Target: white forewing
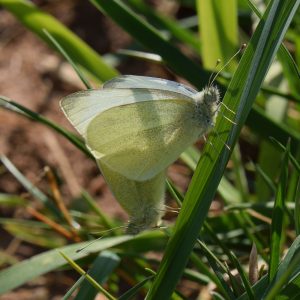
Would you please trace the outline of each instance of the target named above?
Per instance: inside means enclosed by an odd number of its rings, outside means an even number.
[[[145,76],[127,75],[123,75],[125,76],[120,76],[113,79],[105,83],[103,86],[104,89],[111,88],[119,89],[130,88],[140,88],[155,89],[168,91],[173,92],[180,93],[186,96],[191,97],[197,93],[197,91],[190,87],[183,84],[168,80],[152,77]]]
[[[118,172],[127,178],[132,180],[141,181],[149,180],[157,174],[162,171],[178,158],[179,155],[190,145],[195,142],[201,133],[202,129],[193,117],[195,109],[195,104],[189,101],[182,99],[166,99],[159,101],[149,101],[114,107],[102,113],[93,119],[88,127],[86,142],[94,157],[99,160],[113,170]]]
[[[193,103],[193,99],[179,93],[164,90],[148,89],[140,88],[142,89],[136,89],[124,88],[120,89],[104,88],[106,89],[94,90],[88,90],[75,93],[63,98],[60,103],[61,108],[69,120],[80,134],[86,139],[87,128],[90,122],[97,116],[103,112],[111,108],[134,103],[139,102],[158,100],[180,99],[184,99]]]

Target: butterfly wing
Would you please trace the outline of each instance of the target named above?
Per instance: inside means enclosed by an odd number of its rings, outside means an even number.
[[[127,75],[123,75],[106,82],[103,86],[104,89],[109,88],[121,89],[126,88],[139,88],[156,89],[180,93],[186,96],[191,97],[197,93],[197,91],[190,87],[183,84],[168,80],[159,78],[145,76]]]
[[[86,139],[87,128],[92,119],[101,113],[111,108],[138,102],[153,100],[169,99],[178,98],[183,98],[192,101],[189,97],[175,93],[167,93],[163,91],[148,89],[136,89],[124,88],[120,90],[106,88],[108,89],[90,90],[81,91],[70,95],[62,99],[60,103],[61,108],[68,119],[80,134]]]
[[[131,180],[142,181],[150,179],[163,170],[176,160],[181,153],[198,138],[201,130],[197,125],[193,117],[195,106],[193,102],[189,100],[172,98],[174,99],[163,99],[156,101],[146,101],[133,103],[114,107],[99,114],[91,121],[87,129],[86,142],[94,156],[104,164]]]

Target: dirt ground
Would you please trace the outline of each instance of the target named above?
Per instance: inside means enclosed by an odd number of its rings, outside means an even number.
[[[17,102],[34,111],[39,113],[70,130],[74,131],[59,108],[59,101],[62,97],[84,88],[71,67],[38,38],[19,24],[11,14],[0,8],[0,94]],[[79,194],[82,187],[95,197],[102,208],[109,214],[126,220],[126,215],[115,200],[107,187],[94,162],[85,156],[66,140],[46,127],[31,121],[19,115],[0,109],[0,153],[6,155],[26,177],[44,191],[48,190],[48,183],[43,174],[44,167],[49,166],[56,170],[65,183],[61,188],[64,200],[68,203]],[[51,13],[75,32],[101,54],[112,52],[125,47],[131,43],[131,38],[113,23],[101,14],[87,1],[35,1],[41,8]],[[23,287],[0,298],[1,300],[18,299],[59,299],[74,282],[74,278],[68,272],[51,274],[41,277]],[[156,65],[128,59],[119,68],[121,73],[126,74],[148,75],[173,79],[167,71]],[[40,251],[37,247],[14,239],[0,228],[1,239],[0,246],[4,252],[8,250],[18,259],[27,258]],[[0,193],[23,194],[25,190],[12,175],[0,166]],[[169,168],[169,174],[176,184],[185,189],[190,179],[190,170],[178,164]],[[0,212],[0,217],[12,217],[16,212],[8,208]],[[25,212],[19,212],[19,217],[30,218]],[[32,198],[33,205],[38,206]]]

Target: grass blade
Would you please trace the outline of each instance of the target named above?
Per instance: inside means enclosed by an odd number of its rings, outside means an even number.
[[[12,13],[21,23],[40,37],[52,46],[42,29],[45,29],[53,36],[69,55],[74,62],[79,64],[101,81],[106,81],[118,75],[117,71],[109,66],[103,61],[102,57],[91,48],[76,35],[53,17],[39,9],[31,2],[24,0],[0,0],[0,4]]]
[[[200,44],[199,40],[195,34],[191,31],[179,25],[181,24],[169,16],[161,14],[153,9],[142,0],[129,0],[128,3],[136,10],[140,13],[147,17],[150,23],[155,25],[159,29],[166,30],[170,33],[171,37],[173,37],[177,39],[185,44],[190,46],[198,53],[200,48]]]
[[[185,78],[200,89],[208,82],[209,77],[209,73],[200,68],[199,65],[180,52],[176,47],[169,43],[165,37],[151,25],[136,14],[126,5],[121,0],[113,0],[109,1],[103,0],[90,0],[96,7],[115,21],[121,28],[125,30],[140,43],[162,57],[165,63],[177,73]]]
[[[161,251],[165,246],[167,238],[161,231],[151,232],[146,232],[138,236],[130,236],[126,235],[109,238],[104,238],[93,243],[88,249],[88,251],[82,251],[78,252],[77,250],[86,247],[90,242],[90,241],[69,245],[41,253],[5,269],[0,271],[0,295],[1,295],[41,275],[42,275],[66,265],[65,260],[59,255],[58,250],[64,253],[73,260],[77,260],[86,257],[91,254],[96,254],[100,251],[116,247],[127,251],[131,253],[144,252],[153,250],[154,251]]]
[[[286,195],[287,180],[288,174],[289,150],[289,146],[288,144],[282,163],[281,172],[278,187],[276,193],[274,206],[272,219],[271,238],[271,249],[269,267],[269,281],[272,281],[277,271],[280,259],[280,250],[282,234],[283,225],[284,207],[284,203]]]
[[[43,29],[43,31],[48,38],[53,44],[61,54],[71,65],[77,74],[78,76],[86,87],[88,89],[92,89],[92,87],[85,76],[73,61],[71,58],[59,43],[46,29]]]
[[[120,263],[120,258],[115,253],[108,251],[103,251],[97,256],[88,272],[89,275],[98,282],[102,284],[107,281],[107,279],[113,272]],[[97,293],[97,291],[86,279],[81,286],[79,291],[74,300],[89,299],[94,299]]]
[[[27,117],[28,118],[32,120],[43,124],[57,132],[66,138],[73,144],[89,157],[94,158],[91,154],[87,149],[84,143],[79,137],[72,133],[64,129],[58,125],[48,119],[37,113],[32,111],[25,107],[17,103],[6,98],[7,97],[0,96],[0,107],[2,107],[6,109],[17,113]]]
[[[29,181],[14,165],[6,156],[2,155],[0,159],[3,164],[7,169],[22,185],[26,190],[44,205],[56,216],[60,218],[61,217],[61,213],[60,212],[50,199],[40,190]]]
[[[233,258],[234,264],[238,271],[241,278],[247,294],[249,300],[255,300],[255,298],[253,290],[247,277],[244,271],[237,258],[234,254],[235,253],[231,252],[231,257]]]
[[[134,286],[126,292],[121,296],[117,299],[120,300],[129,300],[133,299],[140,290],[146,283],[154,278],[154,275],[151,275],[140,282]]]
[[[157,299],[169,299],[181,275],[198,235],[200,229],[203,224],[212,200],[214,196],[219,182],[222,176],[230,155],[224,144],[220,143],[217,137],[211,136],[210,141],[215,147],[215,151],[208,151],[209,143],[205,147],[205,151],[200,160],[184,201],[182,209],[177,219],[175,227],[159,269],[155,279],[146,299],[148,300]],[[299,1],[292,1],[286,2],[278,1],[271,1],[267,11],[258,26],[251,40],[233,77],[223,101],[232,109],[237,112],[236,119],[237,125],[231,129],[229,134],[230,125],[220,118],[218,120],[216,126],[216,131],[227,139],[227,144],[232,148],[245,121],[248,115],[268,69],[281,43],[284,35],[299,5]],[[217,153],[220,153],[219,158]]]
[[[201,50],[204,61],[204,66],[207,68],[214,68],[218,59],[221,59],[222,62],[226,62],[233,55],[235,47],[237,47],[237,5],[236,0],[219,1],[217,0],[208,1],[204,0],[196,0],[199,21],[200,37],[202,43]]]
[[[77,264],[70,258],[62,252],[59,252],[63,257],[79,274],[83,275],[94,288],[104,295],[110,300],[116,300],[116,298],[114,297],[109,293],[92,277],[86,272]]]

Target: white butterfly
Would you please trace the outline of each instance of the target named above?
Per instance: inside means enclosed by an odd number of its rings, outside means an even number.
[[[103,89],[82,91],[65,97],[61,102],[62,109],[69,120],[84,138],[89,149],[95,157],[112,169],[132,180],[143,181],[151,178],[175,161],[182,152],[204,134],[213,126],[218,109],[219,99],[219,93],[216,87],[210,86],[199,92],[182,84],[167,80],[150,77],[128,75],[115,78],[105,83]]]
[[[96,159],[112,191],[117,199],[130,215],[132,228],[139,228],[128,231],[134,233],[155,225],[160,218],[162,211],[164,188],[164,174],[167,167],[178,158],[183,151],[210,130],[214,125],[220,102],[218,89],[214,86],[210,85],[199,92],[187,86],[172,81],[150,77],[126,75],[118,77],[105,83],[102,89],[82,91],[65,97],[61,102],[61,107],[68,119],[84,138],[87,146]]]

